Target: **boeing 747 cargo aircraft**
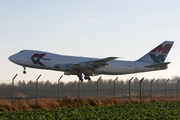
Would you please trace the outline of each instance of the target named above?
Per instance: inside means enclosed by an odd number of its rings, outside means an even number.
[[[91,80],[90,76],[102,74],[111,75],[119,75],[126,74],[143,72],[167,69],[167,65],[171,62],[165,62],[165,60],[174,42],[172,41],[164,41],[164,42],[143,56],[137,60],[133,61],[129,61],[115,60],[119,57],[108,57],[100,59],[98,58],[78,57],[74,56],[60,55],[52,53],[34,50],[23,50],[9,57],[9,60],[16,64],[21,65],[24,69],[23,73],[26,74],[26,67],[36,68],[41,69],[54,70],[59,71],[63,71],[65,75],[77,75],[79,79],[79,80],[83,81],[83,74],[85,80]]]

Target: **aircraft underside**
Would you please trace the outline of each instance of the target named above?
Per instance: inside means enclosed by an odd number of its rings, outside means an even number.
[[[150,69],[152,70],[148,69],[144,69],[138,70],[136,68],[136,71],[132,70],[133,71],[129,70],[125,72],[125,68],[122,73],[121,71],[120,73],[120,70],[112,72],[111,70],[101,71],[97,71],[93,73],[89,74],[85,73],[81,71],[61,71],[64,72],[64,75],[78,75],[76,76],[80,79],[79,80],[83,81],[84,80],[89,80],[90,82],[91,78],[90,76],[102,74],[107,75],[117,75],[128,74],[142,72],[152,71],[156,69]],[[46,69],[51,70],[60,71],[60,70],[52,68],[48,68],[44,67],[41,68],[37,67],[39,69]],[[35,68],[34,66],[23,66],[24,70],[23,71],[24,74],[26,74],[26,67]]]

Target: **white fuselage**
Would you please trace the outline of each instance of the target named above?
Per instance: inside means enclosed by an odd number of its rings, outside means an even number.
[[[24,50],[20,52],[9,57],[10,60],[15,63],[24,67],[28,67],[42,69],[54,70],[59,71],[63,71],[59,69],[55,67],[53,67],[57,64],[78,64],[81,62],[91,61],[94,60],[98,60],[98,58],[77,57],[71,56],[60,55],[52,53],[39,51],[29,50]],[[154,63],[145,62],[131,61],[113,60],[108,62],[107,61],[108,65],[101,67],[95,71],[94,72],[93,74],[97,74],[116,75],[126,74],[142,72],[158,70],[167,69],[165,68],[158,67],[156,68],[148,68],[144,66],[148,66],[153,64]],[[39,60],[38,61],[36,57],[37,56],[33,57],[33,60],[35,60],[35,64],[32,60],[32,56],[33,55],[37,53],[42,54],[46,54]],[[71,74],[76,74],[75,70],[73,73],[73,70]],[[65,71],[63,72],[67,72],[69,71]],[[40,64],[42,63],[43,65]],[[41,63],[38,63],[39,62]]]

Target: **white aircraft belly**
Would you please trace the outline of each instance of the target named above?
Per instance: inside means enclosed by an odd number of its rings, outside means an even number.
[[[100,68],[97,72],[100,74],[107,74],[116,75],[125,74],[134,73],[142,71],[148,71],[151,69],[143,67],[147,64],[142,64],[141,62],[141,64],[133,62],[125,62],[127,63],[123,62],[119,62],[117,63],[111,63],[107,66]]]

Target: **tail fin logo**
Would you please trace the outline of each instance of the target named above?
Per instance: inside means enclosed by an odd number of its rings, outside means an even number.
[[[149,54],[152,59],[154,62],[155,63],[163,63],[165,61],[166,57],[166,55],[161,55],[157,56],[154,54]]]
[[[163,44],[160,45],[151,51],[150,53],[157,53],[155,52],[159,53],[158,52],[162,54],[168,54],[168,53],[170,50],[172,46],[172,44],[166,44],[164,47]]]
[[[164,47],[162,43],[161,45],[160,45],[154,49],[149,53],[150,56],[154,62],[155,63],[163,63],[165,60],[167,55],[171,48],[173,44],[165,44]]]

